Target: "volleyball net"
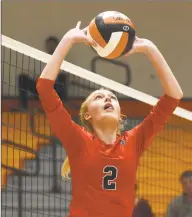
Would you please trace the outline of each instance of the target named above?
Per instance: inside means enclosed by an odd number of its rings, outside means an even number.
[[[1,170],[2,186],[2,216],[9,217],[55,216],[53,217],[67,216],[71,195],[71,185],[70,181],[62,180],[60,175],[61,165],[65,157],[65,152],[57,138],[53,136],[48,122],[39,102],[34,83],[51,57],[47,54],[10,38],[2,36],[1,58],[2,112],[2,166]],[[163,130],[153,141],[151,146],[145,153],[140,162],[137,176],[138,190],[137,194],[143,197],[149,201],[156,216],[163,216],[171,199],[181,193],[179,182],[179,177],[182,172],[191,169],[192,161],[192,113],[182,108],[177,108],[173,116]],[[67,109],[72,116],[73,120],[80,124],[78,115],[80,106],[82,102],[89,93],[101,87],[105,87],[115,92],[119,99],[123,114],[128,117],[125,123],[127,131],[140,123],[149,112],[153,105],[155,105],[158,99],[146,94],[67,62],[63,61],[60,76],[56,82],[55,89],[62,98]]]

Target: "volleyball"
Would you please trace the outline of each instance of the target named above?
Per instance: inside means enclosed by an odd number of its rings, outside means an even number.
[[[135,29],[134,25],[130,19],[125,15],[119,12],[113,11],[107,11],[97,15],[90,23],[87,30],[87,36],[91,38],[96,44],[97,45],[93,47],[97,54],[102,57],[105,58],[110,59],[114,59],[119,57],[122,56],[130,51],[132,47],[135,37]]]

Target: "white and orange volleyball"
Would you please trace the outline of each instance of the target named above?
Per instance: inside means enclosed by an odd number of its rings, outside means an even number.
[[[135,37],[135,29],[134,25],[130,19],[125,15],[119,12],[113,11],[107,11],[102,13],[101,13],[94,18],[91,22],[88,27],[87,35],[94,40],[96,44],[97,45],[92,48],[94,48],[98,55],[104,58],[111,59],[117,58],[127,53],[131,50]]]

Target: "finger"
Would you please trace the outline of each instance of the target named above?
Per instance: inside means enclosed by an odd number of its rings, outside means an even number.
[[[138,40],[139,39],[136,35],[135,38],[135,40]]]
[[[132,49],[127,52],[124,56],[129,56],[135,53],[135,50],[133,46]]]
[[[134,46],[134,45],[138,43],[139,39],[138,41],[139,38],[136,36],[135,36],[133,44],[133,48]]]
[[[87,40],[88,44],[94,47],[98,46],[97,45],[95,41],[89,38],[87,38]]]
[[[84,38],[84,43],[88,44],[89,45],[94,47],[97,46],[96,42],[91,39],[87,37]]]
[[[131,51],[127,52],[124,56],[126,57],[132,54],[129,52]]]
[[[78,21],[76,27],[78,29],[80,29],[81,21]]]
[[[86,34],[87,34],[88,27],[85,27],[85,28],[81,30]]]

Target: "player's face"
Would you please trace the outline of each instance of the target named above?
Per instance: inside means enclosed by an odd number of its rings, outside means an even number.
[[[187,177],[189,178],[183,178],[182,182],[183,192],[188,194],[192,195],[192,177]]]
[[[105,121],[105,123],[113,124],[117,126],[119,122],[120,118],[120,106],[118,101],[115,95],[111,92],[107,90],[98,90],[96,91],[95,91],[88,97],[87,102],[87,109],[86,118],[90,118],[89,119],[92,124],[104,123],[102,122]]]

